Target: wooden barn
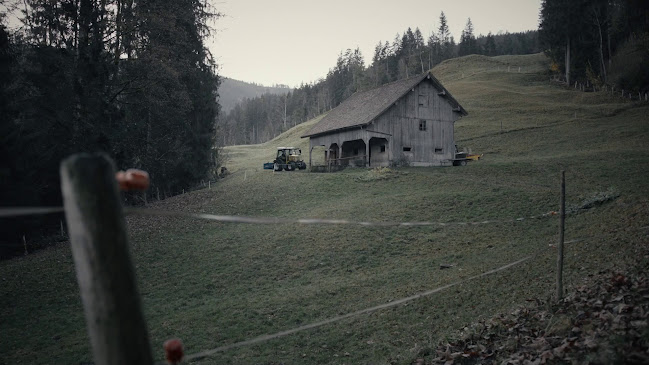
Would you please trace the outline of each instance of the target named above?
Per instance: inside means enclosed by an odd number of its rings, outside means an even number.
[[[467,114],[465,110],[430,72],[418,76],[394,82],[369,90],[356,93],[330,112],[301,138],[310,138],[310,162],[312,149],[317,146],[325,146],[325,160],[328,164],[378,167],[399,164],[414,166],[438,166],[451,165],[455,154],[454,131],[454,122]]]

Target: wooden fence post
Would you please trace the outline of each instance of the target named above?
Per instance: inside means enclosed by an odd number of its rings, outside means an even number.
[[[561,300],[563,297],[563,285],[562,280],[563,268],[563,264],[565,220],[565,170],[561,170],[561,182],[560,205],[560,214],[559,237],[558,249],[557,270],[557,300]]]
[[[115,177],[115,169],[111,160],[104,155],[79,154],[71,157],[63,161],[60,168],[63,198],[69,236],[88,330],[95,364],[153,364],[145,322],[141,309],[140,298],[136,285],[134,268],[131,263],[123,213]]]

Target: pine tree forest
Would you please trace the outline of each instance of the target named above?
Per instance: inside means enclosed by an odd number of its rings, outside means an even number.
[[[603,86],[634,91],[647,91],[642,88],[649,84],[649,70],[646,65],[649,58],[649,2],[645,0],[544,0],[542,4],[539,31],[539,37],[545,51],[552,61],[552,71],[555,77],[571,85],[576,82],[602,88]]]
[[[216,118],[219,111],[217,90],[219,83],[215,65],[203,42],[210,32],[210,23],[221,15],[202,0],[155,1],[147,0],[41,0],[3,1],[0,16],[0,113],[2,117],[0,125],[0,200],[4,206],[60,206],[59,165],[62,159],[74,153],[87,152],[102,152],[114,159],[118,169],[140,168],[149,172],[151,179],[150,195],[126,196],[131,203],[141,204],[153,195],[173,195],[197,184],[214,173],[219,157],[214,147]],[[2,244],[3,251],[10,250],[17,243],[20,232],[29,232],[34,236],[58,231],[60,217],[17,219],[1,227],[0,237],[12,239]],[[17,17],[20,25],[9,29],[8,16]]]

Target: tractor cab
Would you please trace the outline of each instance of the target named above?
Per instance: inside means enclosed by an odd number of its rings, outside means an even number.
[[[306,165],[301,159],[301,150],[297,148],[293,147],[278,147],[275,161],[273,163],[273,169],[276,171],[286,170],[287,171],[292,171],[296,169],[305,169]]]

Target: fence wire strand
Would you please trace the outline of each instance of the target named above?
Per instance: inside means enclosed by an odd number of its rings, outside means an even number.
[[[457,281],[434,289],[396,300],[387,303],[364,309],[301,326],[271,334],[262,335],[248,340],[242,341],[189,355],[185,356],[185,361],[191,361],[211,356],[217,353],[226,351],[232,349],[251,345],[275,339],[311,329],[320,327],[354,317],[384,309],[393,307],[418,299],[429,296],[455,286],[499,272],[521,264],[535,257],[536,256],[528,256],[505,265],[462,280]]]
[[[4,208],[0,208],[0,218],[7,218],[23,216],[32,215],[41,215],[57,213],[64,213],[64,207],[6,207]]]
[[[218,215],[202,213],[192,213],[168,211],[152,209],[132,208],[128,208],[125,213],[132,215],[163,216],[190,218],[213,221],[224,223],[265,224],[269,225],[282,224],[326,225],[356,225],[366,227],[403,227],[450,226],[458,226],[481,225],[503,223],[513,223],[522,221],[539,219],[556,215],[557,213],[552,211],[547,213],[526,217],[521,217],[512,219],[456,222],[422,221],[405,222],[387,221],[356,221],[340,219],[301,218],[297,219],[270,217],[256,217],[224,215]]]
[[[143,208],[125,208],[125,213],[131,215],[161,216],[190,218],[213,221],[224,223],[263,224],[269,225],[282,224],[327,225],[355,225],[369,227],[373,226],[378,227],[414,227],[437,226],[457,226],[480,225],[502,223],[511,223],[539,219],[551,216],[558,214],[553,211],[533,216],[515,218],[511,219],[457,222],[425,221],[402,222],[390,221],[356,221],[340,219],[300,218],[296,219],[272,217],[259,217],[224,215],[218,215],[203,213],[193,213]],[[57,213],[64,213],[64,207],[11,207],[9,208],[0,208],[0,218],[7,218],[31,215],[41,215]]]

